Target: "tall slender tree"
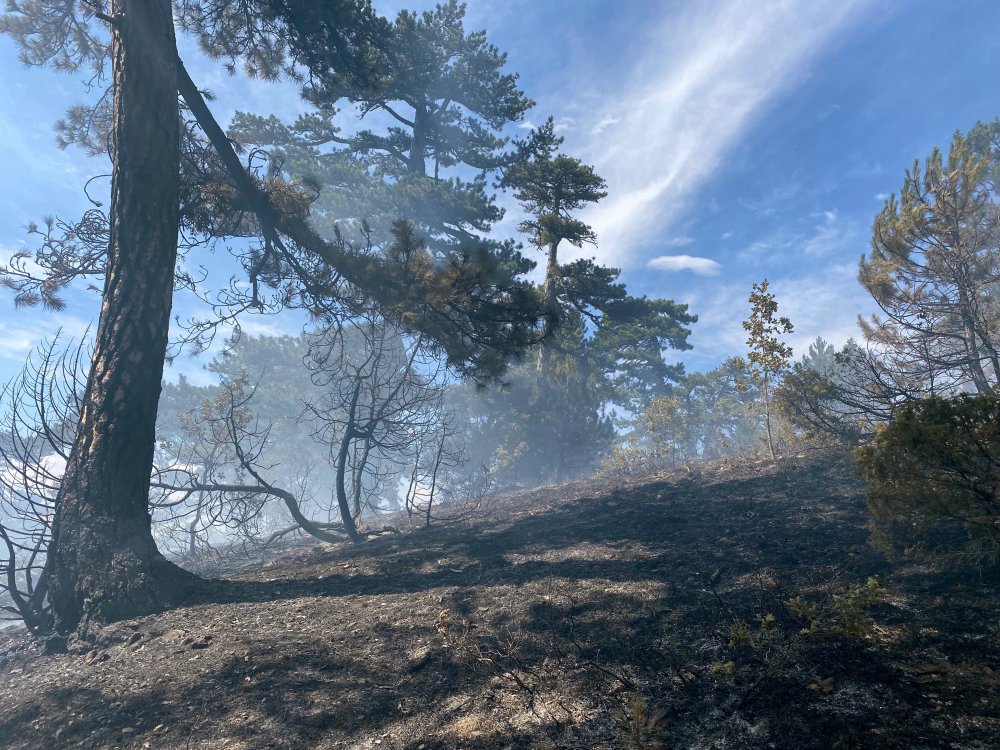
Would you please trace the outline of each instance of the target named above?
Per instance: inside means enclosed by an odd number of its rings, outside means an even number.
[[[751,307],[750,316],[744,321],[743,326],[748,335],[747,342],[750,367],[750,379],[759,386],[765,421],[765,431],[769,452],[772,459],[776,458],[771,419],[773,392],[775,387],[780,381],[783,372],[787,370],[792,352],[792,348],[779,340],[778,335],[792,333],[794,329],[789,317],[777,316],[778,304],[773,293],[769,291],[769,281],[765,279],[758,284],[754,284],[749,300]]]
[[[602,397],[616,403],[645,401],[664,393],[667,382],[681,377],[682,369],[665,364],[662,351],[667,348],[688,348],[686,325],[696,321],[686,307],[670,300],[631,296],[618,280],[620,271],[586,259],[560,264],[559,251],[564,242],[576,247],[598,242],[595,231],[577,216],[578,212],[606,197],[606,182],[588,165],[558,151],[565,139],[557,135],[552,117],[518,144],[511,163],[504,167],[499,186],[511,190],[528,217],[517,226],[534,246],[546,254],[546,268],[543,286],[545,314],[537,367],[544,372],[560,340],[550,334],[562,317],[574,328],[576,315],[584,322],[579,349],[585,348],[590,363],[587,369],[605,374]]]

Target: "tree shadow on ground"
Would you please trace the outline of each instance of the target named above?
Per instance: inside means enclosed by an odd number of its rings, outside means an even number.
[[[879,556],[866,551],[867,532],[863,527],[863,507],[853,489],[819,484],[818,491],[799,493],[801,478],[791,471],[768,477],[749,477],[703,485],[696,479],[651,484],[640,491],[609,491],[601,495],[560,502],[558,487],[552,490],[544,506],[530,515],[488,524],[424,529],[400,539],[381,537],[359,546],[344,545],[313,555],[303,567],[274,570],[278,580],[231,580],[214,582],[203,602],[256,602],[314,596],[328,597],[411,593],[465,586],[522,585],[544,579],[631,581],[639,578],[674,579],[680,574],[691,578],[708,577],[719,568],[737,570],[765,565],[784,568],[836,566],[843,562],[844,552],[854,547],[864,552],[862,562],[875,569],[880,563]],[[553,554],[582,541],[606,549],[563,559]],[[353,572],[329,572],[350,565]]]
[[[199,747],[203,739],[257,748],[313,748],[331,746],[359,733],[379,733],[391,727],[401,714],[401,697],[413,695],[432,696],[441,701],[450,694],[452,685],[466,685],[469,666],[453,659],[448,652],[436,653],[432,667],[413,674],[402,670],[407,685],[396,684],[399,675],[372,661],[363,653],[357,657],[334,652],[329,642],[311,639],[292,651],[277,648],[229,658],[216,668],[204,671],[197,683],[177,689],[167,675],[153,675],[116,701],[100,688],[58,687],[47,693],[47,703],[74,717],[72,723],[57,726],[37,702],[8,710],[0,721],[0,747],[128,747],[137,737],[149,737],[156,747]]]

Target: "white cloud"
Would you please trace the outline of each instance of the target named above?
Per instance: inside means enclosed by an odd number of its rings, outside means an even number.
[[[887,169],[881,162],[864,158],[860,159],[855,158],[847,168],[846,176],[852,178],[868,178],[879,177],[886,173]]]
[[[608,96],[604,109],[596,112],[585,154],[609,183],[609,196],[585,216],[598,232],[604,259],[618,265],[628,263],[644,240],[653,232],[670,224],[714,173],[725,155],[777,96],[801,81],[818,54],[832,41],[842,37],[844,29],[871,0],[728,0],[724,2],[692,4],[692,11],[680,19],[672,17],[650,43],[632,81],[621,94]],[[620,118],[609,138],[599,126],[611,117]]]
[[[672,272],[689,270],[698,275],[707,276],[717,275],[722,268],[720,264],[711,259],[686,255],[674,255],[670,256],[660,256],[647,261],[647,267]]]
[[[887,200],[890,196],[890,194],[884,192],[880,192],[874,196],[874,200],[879,202],[883,202]]]
[[[690,312],[698,316],[698,321],[693,326],[689,341],[693,346],[692,350],[678,354],[677,358],[684,362],[689,371],[703,371],[711,369],[728,357],[745,353],[745,335],[740,322],[746,317],[749,307],[747,300],[751,284],[733,283],[717,283],[706,290],[702,289],[682,295],[678,301],[688,304]]]
[[[19,361],[24,359],[27,354],[37,343],[35,335],[27,330],[11,326],[4,322],[0,322],[0,358]]]
[[[610,126],[618,124],[621,120],[619,116],[612,114],[606,115],[593,126],[590,132],[590,135],[595,136],[599,135],[605,131]]]
[[[858,336],[856,321],[859,313],[866,314],[871,311],[874,303],[869,295],[856,280],[857,264],[852,261],[824,267],[820,272],[804,276],[792,276],[772,280],[771,288],[779,304],[780,314],[790,317],[796,332],[787,338],[797,357],[805,353],[810,343],[819,335],[838,347],[843,345],[849,337]]]

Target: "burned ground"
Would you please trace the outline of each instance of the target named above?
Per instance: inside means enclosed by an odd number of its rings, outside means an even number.
[[[67,655],[47,656],[24,638],[9,638],[0,656],[0,748],[369,748],[421,750],[452,748],[677,748],[988,748],[1000,745],[1000,605],[995,582],[986,573],[950,572],[888,560],[868,546],[862,488],[846,460],[825,454],[770,463],[691,467],[649,477],[641,482],[592,481],[534,490],[498,499],[471,521],[374,537],[364,544],[302,547],[252,570],[231,564],[211,596],[189,607],[106,627]],[[802,634],[806,622],[786,605],[797,596],[821,610],[873,575],[887,594],[859,635]]]

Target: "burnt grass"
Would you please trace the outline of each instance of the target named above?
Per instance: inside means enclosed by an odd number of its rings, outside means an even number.
[[[422,750],[457,748],[1000,748],[1000,612],[996,580],[985,573],[944,571],[910,562],[891,561],[869,546],[862,487],[845,459],[823,453],[773,462],[692,466],[631,481],[592,481],[542,488],[499,498],[465,521],[377,535],[361,545],[298,546],[267,562],[230,564],[205,599],[188,607],[108,626],[62,655],[49,656],[24,636],[8,637],[0,649],[0,748],[366,748]],[[876,575],[887,599],[867,613],[874,622],[860,637],[811,637],[801,632],[806,623],[785,604],[796,595],[819,606]],[[731,645],[733,622],[747,622],[752,643]]]

